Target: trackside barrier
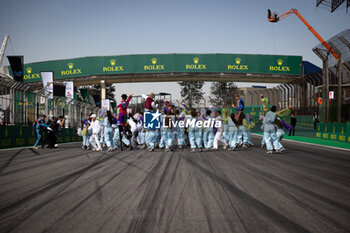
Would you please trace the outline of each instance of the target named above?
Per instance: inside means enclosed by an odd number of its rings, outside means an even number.
[[[296,116],[297,120],[297,127],[302,127],[306,128],[313,129],[314,126],[313,121],[313,116],[298,116],[298,115]],[[285,122],[289,124],[290,122],[290,116],[286,116],[288,117],[281,117],[281,119],[285,121]]]
[[[350,123],[319,123],[317,124],[316,133],[316,137],[319,138],[336,141],[345,142],[350,143]]]
[[[36,138],[36,134],[32,126],[0,126],[0,149],[9,148],[15,147],[30,146],[34,145]],[[77,129],[73,128],[63,128],[57,134],[57,143],[70,142],[81,141],[81,137],[76,134]]]

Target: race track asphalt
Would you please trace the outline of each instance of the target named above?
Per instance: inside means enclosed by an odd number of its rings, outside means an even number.
[[[242,232],[333,232],[350,232],[350,152],[290,142],[283,142],[288,151],[282,154],[267,155],[259,146],[235,151],[215,151],[192,153],[187,149],[171,152],[157,151],[148,153],[144,150],[105,152],[82,151],[79,143],[63,144],[56,149],[19,149],[0,151],[0,232],[33,232],[78,233],[101,232],[132,233],[143,232],[150,233],[167,232],[171,233]],[[254,143],[259,145],[260,138],[254,137]]]

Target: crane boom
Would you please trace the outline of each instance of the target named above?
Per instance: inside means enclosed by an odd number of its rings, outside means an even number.
[[[271,22],[276,22],[280,21],[293,14],[295,14],[305,25],[315,36],[328,51],[333,55],[336,60],[338,60],[339,56],[331,47],[317,32],[301,15],[296,9],[292,9],[287,12],[283,14],[278,17],[277,14],[271,15],[271,11],[269,9],[268,12],[268,21]]]

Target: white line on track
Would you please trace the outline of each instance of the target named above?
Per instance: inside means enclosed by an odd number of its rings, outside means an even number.
[[[283,138],[283,141],[285,141],[297,143],[309,145],[316,146],[326,147],[327,148],[341,150],[346,151],[350,151],[350,149],[343,148],[330,146],[319,144],[306,142],[298,141],[294,140],[286,139]],[[263,135],[258,134],[254,133],[250,133],[253,135],[262,137]]]

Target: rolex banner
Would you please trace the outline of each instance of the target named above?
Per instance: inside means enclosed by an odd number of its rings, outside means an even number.
[[[41,75],[44,89],[45,93],[45,95],[51,97],[49,98],[53,98],[53,72],[41,72]]]
[[[15,81],[19,82],[23,82],[23,56],[7,56],[8,59],[12,70],[13,76],[15,80]]]
[[[64,82],[64,83],[66,87],[65,92],[65,96],[68,98],[73,99],[74,97],[74,86],[73,81],[68,81]]]
[[[40,71],[53,71],[55,76],[55,80],[72,81],[76,78],[85,79],[82,77],[118,75],[135,74],[172,73],[223,73],[232,74],[236,73],[243,74],[249,73],[253,74],[272,75],[285,75],[298,76],[301,74],[302,62],[302,56],[245,54],[148,54],[144,55],[130,55],[91,57],[78,58],[34,63],[24,65],[24,82],[34,82],[41,81]],[[241,76],[250,79],[246,75]]]

